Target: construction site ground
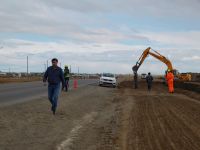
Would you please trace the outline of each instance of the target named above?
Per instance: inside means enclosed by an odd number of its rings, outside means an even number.
[[[169,94],[166,86],[159,82],[154,82],[153,87],[151,92],[147,91],[147,84],[143,81],[139,81],[139,89],[133,89],[131,81],[124,81],[120,83],[118,88],[99,87],[97,84],[89,85],[66,93],[62,92],[59,102],[58,110],[55,116],[51,114],[49,101],[43,98],[36,100],[13,105],[0,108],[0,150],[200,150],[200,93],[179,89],[175,89],[175,94]]]

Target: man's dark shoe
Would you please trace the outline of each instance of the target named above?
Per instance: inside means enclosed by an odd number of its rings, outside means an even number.
[[[55,116],[56,110],[56,109],[52,107],[53,116],[54,114]]]
[[[53,114],[54,116],[56,111],[54,110],[53,110]]]
[[[53,111],[53,105],[51,108],[51,111]]]

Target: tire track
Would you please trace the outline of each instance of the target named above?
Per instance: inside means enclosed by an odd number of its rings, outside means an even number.
[[[80,134],[81,130],[84,126],[88,126],[87,125],[92,123],[93,122],[95,117],[97,116],[97,112],[93,112],[89,114],[87,114],[80,120],[76,121],[76,123],[75,127],[71,130],[66,139],[57,146],[57,150],[71,150],[73,147],[74,140],[75,142],[76,140],[77,139],[79,134]]]

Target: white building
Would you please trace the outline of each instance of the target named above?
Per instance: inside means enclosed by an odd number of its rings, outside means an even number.
[[[7,74],[8,73],[2,72],[0,70],[0,76],[6,76]]]

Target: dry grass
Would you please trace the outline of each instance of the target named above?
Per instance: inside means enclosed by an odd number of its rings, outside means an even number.
[[[40,77],[27,77],[29,78],[25,77],[21,78],[17,78],[9,77],[11,78],[7,77],[0,77],[0,83],[6,83],[21,82],[29,82],[36,81],[40,81],[43,79]]]

